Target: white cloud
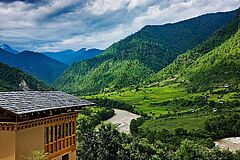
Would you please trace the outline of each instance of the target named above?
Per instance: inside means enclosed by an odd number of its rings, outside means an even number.
[[[95,47],[103,49],[115,42],[135,32],[144,26],[150,24],[162,24],[171,22],[175,22],[197,16],[203,14],[213,12],[233,10],[240,6],[240,1],[238,0],[180,0],[96,0],[53,0],[43,3],[28,3],[17,1],[10,3],[4,3],[0,2],[0,41],[12,45],[18,49],[30,49],[40,51],[55,50],[53,51],[68,49],[68,48],[77,50],[82,47],[92,48]]]
[[[151,3],[155,2],[155,0],[129,0],[128,9],[133,9],[137,7],[149,5]]]
[[[126,2],[126,0],[96,0],[94,1],[90,1],[87,5],[85,9],[91,13],[95,15],[101,15],[107,12],[113,12],[121,9],[125,6]]]

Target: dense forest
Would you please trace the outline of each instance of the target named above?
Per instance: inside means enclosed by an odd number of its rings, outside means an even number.
[[[224,83],[235,83],[240,81],[236,77],[240,76],[238,72],[239,70],[239,29],[240,25],[239,10],[238,13],[232,21],[221,28],[216,32],[207,40],[202,43],[195,48],[190,50],[176,58],[176,60],[165,68],[160,71],[152,76],[147,82],[148,83],[161,82],[159,81],[166,80],[189,81],[187,86],[191,86],[196,89],[196,87],[200,86],[204,89],[209,89],[213,84],[213,82]],[[229,65],[233,65],[232,67]]]
[[[117,89],[133,85],[137,85],[149,78],[154,73],[165,67],[170,63],[180,54],[194,47],[198,44],[207,39],[211,34],[224,25],[229,22],[236,13],[234,10],[233,12],[210,14],[205,15],[195,18],[173,24],[169,24],[158,26],[147,26],[138,32],[114,44],[108,48],[101,54],[94,58],[89,60],[74,64],[64,72],[64,74],[58,78],[54,85],[57,88],[65,91],[77,94],[81,94],[97,93],[102,90],[107,88],[110,89]]]
[[[20,91],[24,89],[24,87],[30,90],[52,90],[53,88],[46,85],[43,82],[39,81],[32,77],[26,74],[18,69],[10,67],[2,63],[0,63],[0,91]],[[26,86],[23,85],[26,83]]]
[[[136,160],[143,160],[147,159],[152,160],[190,160],[194,159],[207,160],[217,160],[221,159],[230,160],[238,160],[240,157],[240,152],[231,152],[228,150],[221,150],[214,146],[213,139],[229,136],[239,136],[239,132],[240,128],[239,123],[239,114],[230,114],[215,116],[206,120],[204,125],[205,131],[200,130],[189,132],[182,128],[178,128],[171,132],[165,129],[158,131],[146,131],[147,135],[143,135],[146,133],[133,133],[134,129],[131,129],[132,136],[119,132],[116,127],[110,124],[100,124],[101,118],[98,118],[99,113],[104,113],[107,117],[112,110],[109,108],[96,109],[95,107],[94,111],[85,108],[78,117],[77,122],[78,145],[77,150],[78,160],[99,160],[114,159],[123,160],[127,159]]]

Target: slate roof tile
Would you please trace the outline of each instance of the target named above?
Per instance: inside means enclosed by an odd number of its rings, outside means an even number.
[[[0,92],[0,108],[7,110],[15,114],[22,114],[48,110],[55,109],[74,107],[87,106],[93,105],[95,104],[91,102],[86,100],[81,100],[74,96],[65,93],[60,91],[22,91],[18,92]]]

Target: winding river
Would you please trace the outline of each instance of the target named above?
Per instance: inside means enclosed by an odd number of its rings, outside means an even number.
[[[215,141],[215,145],[223,149],[229,149],[231,151],[235,151],[240,149],[240,137],[229,137],[231,138],[226,138]]]
[[[115,115],[111,118],[106,121],[116,125],[120,132],[124,132],[125,133],[130,134],[130,123],[132,119],[136,119],[140,117],[140,115],[134,114],[128,111],[116,109],[114,109],[115,113]]]

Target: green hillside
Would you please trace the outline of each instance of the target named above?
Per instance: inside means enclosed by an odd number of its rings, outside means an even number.
[[[239,76],[239,35],[240,19],[239,12],[234,20],[223,27],[215,33],[207,40],[195,48],[181,55],[174,60],[174,62],[151,77],[147,82],[148,83],[161,82],[159,81],[166,80],[185,81],[191,89],[195,90],[201,87],[201,89],[208,89],[215,83],[234,83],[238,81],[237,77]]]
[[[52,88],[39,81],[28,75],[18,69],[10,67],[9,66],[2,63],[0,63],[0,91],[18,91],[23,90],[23,87],[20,85],[23,81],[26,82],[27,88],[31,90],[52,90]]]
[[[189,68],[187,70],[187,76],[190,82],[189,86],[194,87],[195,90],[200,89],[200,90],[206,88],[216,85],[218,85],[229,84],[233,86],[237,86],[240,82],[240,29],[235,35],[224,43],[219,47],[201,57],[195,61],[193,65]]]
[[[103,89],[118,89],[132,85],[136,85],[141,83],[155,73],[169,64],[181,53],[193,48],[198,44],[207,39],[211,34],[231,20],[235,13],[235,12],[209,14],[173,24],[169,24],[158,26],[147,26],[138,32],[114,44],[108,48],[100,55],[92,59],[78,63],[73,64],[70,68],[65,71],[63,75],[58,78],[54,84],[54,86],[62,90],[77,94],[81,94],[97,93]]]
[[[177,146],[184,138],[195,139],[196,142],[205,144],[206,138],[211,138],[209,142],[213,143],[213,140],[221,139],[226,137],[239,136],[239,131],[235,125],[239,118],[240,108],[239,110],[240,103],[239,99],[240,95],[240,29],[239,30],[218,47],[198,58],[190,66],[185,69],[185,83],[179,83],[169,84],[165,82],[160,82],[159,85],[153,86],[143,86],[139,88],[125,88],[117,92],[112,92],[89,96],[84,97],[87,98],[102,98],[106,101],[112,100],[124,102],[132,106],[134,112],[142,115],[143,119],[133,120],[131,123],[132,126],[131,133],[140,137],[146,138],[151,142],[158,140],[169,145]],[[184,136],[178,133],[178,131],[184,131]],[[188,92],[188,87],[196,92]],[[222,84],[228,84],[228,87],[223,87]]]
[[[204,130],[205,122],[206,120],[221,114],[235,113],[239,112],[240,70],[240,40],[239,13],[238,16],[232,21],[212,35],[209,39],[201,44],[197,47],[179,56],[174,62],[151,78],[150,85],[141,85],[139,88],[135,87],[127,87],[116,92],[107,92],[100,94],[84,97],[87,98],[100,98],[121,101],[134,106],[134,111],[141,114],[146,114],[151,117],[143,123],[139,124],[140,133],[144,136],[150,132],[148,131],[161,131],[163,128],[173,132],[178,128],[183,128],[189,131],[199,130]],[[224,83],[227,87],[223,87]],[[206,131],[200,131],[204,133]]]

